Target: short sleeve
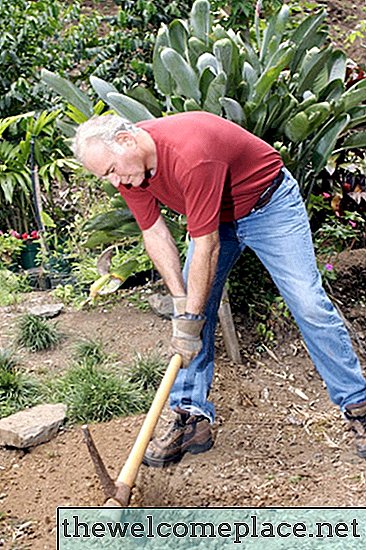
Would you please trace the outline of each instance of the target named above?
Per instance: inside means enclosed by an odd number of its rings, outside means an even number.
[[[228,171],[226,163],[207,161],[198,164],[184,175],[183,184],[184,188],[183,192],[185,201],[188,231],[192,237],[199,237],[211,233],[219,228],[220,219],[222,196]]]
[[[125,200],[129,209],[130,209],[142,231],[150,228],[157,220],[160,214],[160,210],[158,201],[148,190],[141,187],[133,188],[128,189],[126,186],[120,185],[119,190],[120,193]]]

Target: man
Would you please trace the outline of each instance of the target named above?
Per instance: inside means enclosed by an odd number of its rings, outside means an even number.
[[[223,288],[229,272],[246,246],[253,249],[270,273],[298,324],[314,364],[325,382],[332,401],[339,406],[351,423],[356,435],[356,446],[359,456],[366,458],[366,383],[343,322],[323,290],[315,259],[308,220],[297,183],[284,166],[278,153],[271,146],[234,123],[206,112],[189,112],[157,119],[144,121],[134,125],[114,114],[91,119],[79,127],[74,142],[74,152],[84,166],[98,177],[108,179],[123,196],[141,228],[146,249],[173,297],[175,309],[171,350],[182,355],[183,363],[170,396],[170,407],[175,414],[166,436],[151,441],[144,458],[144,464],[159,467],[178,461],[186,452],[199,453],[212,447],[211,425],[215,414],[214,406],[208,399],[214,368],[214,335],[218,309]],[[183,275],[175,243],[160,213],[159,203],[187,216],[187,226],[191,238]]]

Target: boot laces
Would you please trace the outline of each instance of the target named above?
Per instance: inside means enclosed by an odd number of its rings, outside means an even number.
[[[366,415],[360,415],[354,416],[347,411],[346,414],[346,418],[354,425],[354,429],[356,429],[356,425],[363,430],[365,435],[366,435]]]
[[[366,434],[366,415],[361,415],[363,416],[359,416],[355,417],[355,420],[359,421],[365,431]]]
[[[161,438],[162,442],[163,441],[167,440],[174,431],[177,431],[183,428],[186,424],[190,416],[187,412],[187,414],[182,414],[178,413],[177,412],[176,417],[169,427],[168,428],[166,432]]]

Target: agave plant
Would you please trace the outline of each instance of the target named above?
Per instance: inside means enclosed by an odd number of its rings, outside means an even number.
[[[305,195],[309,194],[315,177],[325,166],[332,152],[366,145],[366,132],[350,132],[366,121],[366,80],[361,80],[347,90],[345,83],[347,58],[345,54],[329,45],[324,25],[326,15],[324,11],[308,16],[294,29],[288,30],[290,8],[286,4],[270,19],[263,32],[259,33],[258,14],[256,15],[255,38],[249,43],[240,34],[212,24],[209,3],[205,0],[195,0],[189,21],[174,20],[169,26],[161,27],[156,40],[153,59],[154,78],[157,89],[165,98],[163,111],[170,113],[202,109],[225,117],[241,125],[274,145],[280,151],[287,166],[295,173],[301,184]],[[101,82],[92,78],[91,85],[115,111],[135,121],[156,116],[150,107],[147,93],[137,98],[137,89],[125,95],[110,91],[101,95]]]

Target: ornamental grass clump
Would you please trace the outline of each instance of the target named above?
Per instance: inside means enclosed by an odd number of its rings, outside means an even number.
[[[4,349],[0,349],[0,418],[7,416],[25,408],[34,405],[39,402],[41,394],[39,384],[32,379],[25,376],[19,369],[15,359],[11,352]]]
[[[24,314],[19,321],[19,329],[18,344],[23,347],[32,352],[37,352],[53,348],[58,344],[61,338],[61,335],[56,325],[50,323],[41,317],[31,314]]]
[[[104,351],[102,342],[98,340],[97,341],[87,340],[87,339],[76,343],[75,348],[74,355],[74,359],[76,363],[81,364],[87,364],[91,366],[95,366],[100,365],[107,361],[108,357],[107,353]]]
[[[17,362],[15,358],[13,353],[8,349],[1,348],[0,351],[0,371],[7,370],[11,371],[15,369]]]
[[[166,369],[166,365],[162,357],[155,352],[144,354],[136,353],[132,364],[128,369],[128,374],[130,382],[137,382],[141,384],[144,390],[154,390],[158,387]]]
[[[143,390],[145,405],[145,409],[148,410],[154,398],[159,385],[166,369],[166,364],[162,357],[157,352],[152,352],[144,355],[136,353],[133,363],[127,370],[127,375],[130,382],[139,384]]]
[[[107,421],[114,417],[140,413],[146,410],[144,393],[140,384],[131,382],[128,378],[120,375],[111,367],[91,365],[87,362],[75,364],[60,378],[53,383],[50,388],[50,393],[55,401],[66,403],[68,410],[68,418],[71,423],[80,422],[100,422]]]

